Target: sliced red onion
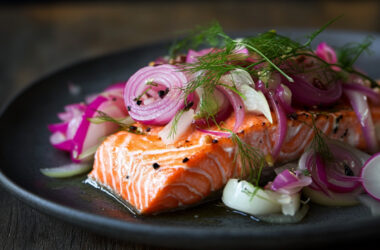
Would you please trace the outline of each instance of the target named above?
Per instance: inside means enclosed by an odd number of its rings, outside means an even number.
[[[192,50],[190,49],[187,54],[186,61],[186,63],[194,63],[198,61],[197,57],[203,56],[207,54],[208,54],[214,50],[213,48],[208,48],[198,51]]]
[[[231,115],[232,108],[226,96],[219,90],[218,89],[214,89],[213,97],[214,96],[215,97],[215,101],[218,107],[218,112],[215,114],[214,119],[206,119],[204,118],[194,120],[196,124],[201,127],[206,126],[213,124],[214,124],[214,121],[219,124],[222,121],[229,117],[230,113]],[[200,107],[201,104],[202,106],[202,101],[203,97],[201,95],[199,98],[200,100],[197,106],[197,111]]]
[[[361,93],[357,91],[345,89],[344,92],[348,98],[354,111],[355,111],[357,117],[360,123],[362,129],[363,135],[366,141],[368,151],[372,153],[378,152],[379,148],[376,135],[375,127],[372,118],[369,106],[367,101],[367,97]]]
[[[335,64],[338,62],[337,58],[336,53],[333,48],[327,45],[327,43],[323,42],[321,42],[317,47],[316,52],[315,50],[316,55],[325,61],[330,64]],[[336,71],[340,71],[340,68],[336,66],[332,66],[331,68]]]
[[[373,89],[369,87],[356,83],[347,83],[343,85],[343,87],[344,89],[353,90],[361,93],[369,98],[374,104],[379,105],[380,105],[380,93],[377,92]]]
[[[72,163],[70,164],[58,167],[40,169],[41,173],[45,175],[46,176],[56,178],[66,178],[86,173],[90,171],[92,167],[91,164],[82,164]]]
[[[333,159],[328,161],[327,163],[323,161],[320,155],[312,150],[306,151],[301,157],[299,161],[299,169],[302,171],[307,169],[310,172],[313,182],[310,186],[311,189],[323,192],[326,196],[331,197],[333,193],[337,194],[342,193],[359,193],[361,179],[359,176],[362,165],[369,156],[353,147],[349,146],[337,141],[329,140],[327,144],[333,156]]]
[[[357,188],[360,184],[357,177],[353,176],[355,177],[350,178],[350,176],[346,176],[342,173],[338,173],[337,171],[332,170],[333,166],[326,167],[320,155],[316,154],[315,157],[315,165],[317,172],[317,178],[330,190],[334,192],[341,193],[347,193],[351,192]],[[332,174],[327,174],[328,171],[334,173]]]
[[[107,98],[106,98],[102,96],[98,96],[93,102],[89,104],[85,112],[82,117],[81,121],[78,127],[75,131],[75,135],[72,139],[72,145],[71,156],[73,161],[78,162],[77,158],[81,153],[83,150],[84,143],[86,139],[90,125],[90,123],[87,118],[91,118],[96,116],[97,114],[97,110],[99,110],[101,105],[107,101]],[[96,137],[99,135],[93,134],[88,134],[95,137]]]
[[[337,61],[337,57],[335,51],[329,46],[328,46],[326,42],[321,42],[317,47],[316,52],[315,50],[316,55],[327,62],[331,64],[335,64]]]
[[[296,112],[295,111],[295,110],[291,105],[292,94],[290,89],[285,85],[281,84],[279,84],[275,92],[275,97],[276,99],[287,114]]]
[[[125,106],[128,108],[130,116],[135,120],[148,125],[163,125],[171,121],[177,112],[184,107],[184,95],[182,90],[188,81],[185,74],[179,70],[176,66],[170,65],[160,65],[154,67],[150,66],[142,68],[130,77],[125,87],[124,96]],[[168,93],[162,98],[157,98],[155,101],[145,105],[135,99],[138,98],[149,88],[159,90],[164,89],[168,89]],[[188,98],[187,102],[190,103],[194,97],[192,93]],[[147,83],[153,83],[159,86],[155,88],[147,85]]]
[[[85,104],[81,103],[76,103],[78,104],[74,104],[66,105],[64,109],[65,109],[65,112],[59,113],[58,114],[59,119],[65,122],[72,120],[75,117],[82,114],[86,108],[87,107]]]
[[[270,103],[276,114],[277,122],[277,128],[276,135],[275,144],[272,151],[272,156],[275,160],[277,158],[280,152],[286,137],[287,133],[288,126],[287,123],[287,118],[284,111],[280,105],[276,102],[272,93],[267,94]]]
[[[234,92],[226,87],[219,85],[215,88],[217,88],[223,93],[224,93],[230,102],[234,110],[235,116],[235,124],[233,130],[235,132],[237,132],[239,128],[242,124],[244,120],[245,114],[244,105],[239,95],[238,95]]]
[[[68,123],[66,122],[62,122],[64,123],[50,124],[49,123],[48,128],[52,133],[59,132],[64,133],[66,132],[68,128]]]
[[[380,153],[377,153],[367,160],[364,165],[360,174],[360,175],[362,179],[362,184],[365,190],[370,196],[379,201],[380,201]]]
[[[289,82],[286,78],[283,78],[282,81],[292,92],[292,101],[298,104],[311,107],[316,105],[319,106],[319,105],[323,106],[330,105],[334,103],[339,100],[342,94],[342,86],[340,82],[332,83],[324,89],[317,88],[313,84],[308,82],[304,79],[298,76],[291,76],[294,81],[293,83]]]
[[[276,192],[284,194],[292,194],[297,193],[304,187],[309,185],[313,182],[312,181],[311,177],[306,176],[301,173],[301,171],[297,171],[294,173],[287,169],[285,169],[285,170],[278,174],[270,186],[271,189]]]
[[[216,136],[221,137],[227,138],[231,137],[231,133],[227,132],[219,131],[210,130],[198,128],[196,129],[200,131],[200,132]]]
[[[71,157],[73,161],[78,162],[82,160],[78,158],[80,154],[95,145],[99,144],[99,139],[112,133],[117,130],[118,125],[110,122],[106,122],[101,124],[93,124],[89,122],[88,118],[93,118],[98,115],[98,110],[101,111],[114,118],[119,118],[127,116],[127,112],[124,103],[123,94],[124,84],[117,84],[111,86],[99,95],[90,103],[87,106],[83,104],[77,104],[67,105],[65,108],[65,113],[58,114],[59,118],[64,122],[56,124],[51,124],[48,126],[49,130],[53,133],[50,138],[52,145],[58,149],[71,152]]]

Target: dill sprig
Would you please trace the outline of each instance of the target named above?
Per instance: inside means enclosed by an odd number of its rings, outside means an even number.
[[[237,134],[230,131],[231,135],[231,141],[236,145],[236,150],[234,160],[235,162],[240,161],[241,169],[241,177],[247,176],[247,179],[252,182],[255,182],[255,185],[258,186],[261,175],[262,170],[265,165],[265,159],[261,151],[248,144],[241,139]]]
[[[132,125],[134,122],[134,120],[128,116],[129,117],[118,119],[116,119],[104,112],[99,110],[95,110],[98,114],[98,116],[91,118],[87,118],[88,121],[95,124],[100,124],[106,122],[111,122],[116,124],[123,130],[125,130],[131,133],[138,134],[144,134],[140,129]]]
[[[313,112],[312,114],[311,112],[312,126],[314,132],[314,136],[310,145],[311,148],[325,160],[329,160],[333,159],[333,155],[327,143],[326,142],[327,139],[325,133],[317,127]]]
[[[359,43],[349,43],[340,48],[339,47],[337,51],[338,57],[338,61],[342,68],[348,69],[352,67],[359,57],[363,52],[371,53],[370,49],[368,48],[372,45],[373,39],[373,37],[369,36]]]
[[[217,47],[221,46],[223,42],[220,36],[221,33],[224,33],[222,28],[218,22],[215,21],[205,26],[197,26],[194,30],[190,31],[188,36],[181,40],[176,42],[171,46],[169,50],[169,54],[170,58],[174,58],[176,55],[182,51],[185,51],[189,49],[196,49],[202,45],[207,45],[213,47]]]
[[[186,110],[182,109],[180,110],[175,114],[168,137],[169,138],[173,138],[175,135],[177,131],[177,128],[179,120],[182,115],[185,111]]]

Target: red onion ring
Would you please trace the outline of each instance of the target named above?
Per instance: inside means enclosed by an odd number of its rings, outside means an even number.
[[[197,57],[203,56],[207,54],[208,54],[214,50],[213,48],[207,48],[199,51],[191,50],[192,49],[188,50],[188,52],[186,58],[186,63],[194,63],[198,61]]]
[[[312,181],[311,177],[305,176],[299,171],[293,173],[288,169],[286,169],[279,173],[271,184],[270,187],[273,191],[278,192],[284,194],[293,194],[297,193],[304,187],[309,185],[313,182]]]
[[[359,175],[360,175],[362,165],[369,156],[368,155],[337,141],[329,141],[328,144],[330,150],[333,155],[334,159],[325,164],[320,155],[312,150],[306,152],[300,157],[298,169],[303,170],[307,169],[311,174],[313,182],[310,188],[321,191],[330,197],[330,192],[337,193],[350,193],[360,188],[361,179]],[[347,168],[351,171],[352,176],[346,174]]]
[[[290,76],[294,79],[294,83],[289,82],[286,78],[282,77],[282,82],[287,86],[288,86],[292,93],[292,101],[298,104],[311,107],[312,106],[319,105],[324,106],[332,104],[339,100],[342,94],[342,86],[340,82],[337,82],[329,87],[329,88],[325,90],[317,88],[310,83],[300,77],[296,76]]]
[[[380,94],[375,91],[371,88],[360,84],[354,83],[347,83],[343,85],[344,90],[345,89],[357,91],[368,97],[374,104],[379,105],[380,105]]]
[[[287,94],[285,88],[284,88],[281,83],[276,89],[275,93],[275,97],[276,99],[287,114],[296,112],[295,111],[295,110],[291,105],[291,99],[290,99],[287,98]],[[291,96],[289,97],[291,98]]]
[[[364,189],[370,196],[379,201],[380,201],[380,187],[379,183],[380,163],[380,152],[379,152],[368,159],[365,163],[361,171],[360,175],[362,180],[362,184]]]
[[[128,108],[129,114],[134,120],[149,125],[164,125],[171,121],[177,112],[184,107],[183,93],[182,89],[188,81],[184,73],[179,70],[176,66],[170,65],[160,65],[155,67],[149,66],[145,67],[139,70],[130,77],[125,87],[124,96],[125,105]],[[160,86],[162,86],[169,89],[169,92],[162,98],[155,99],[153,102],[146,105],[142,104],[138,105],[135,98],[142,94],[149,86],[145,84],[150,81],[152,81]],[[192,93],[188,98],[188,102],[192,101],[193,97]]]
[[[377,141],[376,133],[369,106],[368,107],[367,97],[360,92],[352,90],[345,89],[344,92],[348,98],[354,111],[355,111],[357,117],[360,123],[362,129],[363,135],[367,144],[367,148],[369,152],[373,153],[378,152],[379,147]]]
[[[58,149],[71,152],[71,157],[74,162],[79,162],[78,156],[85,150],[97,144],[99,138],[108,135],[117,129],[117,125],[109,122],[101,124],[90,124],[87,118],[94,118],[97,114],[97,110],[102,111],[111,116],[117,118],[127,116],[128,113],[124,105],[123,92],[124,84],[114,84],[109,87],[103,92],[95,96],[89,105],[81,104],[76,104],[66,105],[64,113],[59,113],[58,116],[63,122],[62,123],[52,124],[48,125],[48,129],[53,133],[50,138],[51,144]]]
[[[234,92],[231,90],[223,86],[219,85],[216,88],[226,95],[231,104],[234,110],[235,116],[235,124],[233,130],[235,132],[237,132],[239,128],[242,124],[244,120],[245,114],[244,104],[243,103],[239,95]]]
[[[270,100],[271,105],[275,112],[277,120],[277,128],[276,135],[275,144],[272,151],[272,156],[275,160],[277,158],[281,150],[283,144],[285,140],[287,133],[287,118],[283,109],[276,101],[274,97],[273,93],[269,92],[266,97]]]
[[[220,123],[219,122],[224,120],[229,117],[230,113],[231,115],[232,108],[227,98],[224,93],[223,93],[217,89],[214,90],[215,97],[219,99],[218,103],[221,103],[219,109],[219,110],[213,119],[207,119],[203,118],[201,119],[197,119],[195,122],[196,125],[203,127],[203,126],[207,126],[211,124],[214,124],[214,119],[216,123]]]
[[[90,124],[90,122],[86,119],[92,117],[96,115],[97,111],[102,104],[108,100],[108,99],[102,96],[98,96],[92,103],[91,102],[83,115],[82,120],[77,130],[76,131],[74,138],[72,140],[72,151],[71,155],[72,161],[76,162],[80,162],[77,159],[78,155],[79,156],[83,149],[83,145],[86,138],[87,132],[89,128]]]

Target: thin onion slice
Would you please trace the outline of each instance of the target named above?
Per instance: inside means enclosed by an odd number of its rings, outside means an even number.
[[[377,141],[375,127],[372,118],[369,106],[367,101],[367,97],[363,94],[357,91],[345,89],[344,92],[348,98],[354,111],[355,111],[357,117],[360,123],[362,129],[363,135],[366,141],[368,151],[372,153],[378,152],[379,147]]]
[[[186,63],[194,63],[198,61],[197,57],[203,56],[207,54],[208,54],[214,50],[213,48],[208,48],[198,51],[192,50],[190,49],[187,54],[186,59]]]
[[[276,135],[275,144],[272,151],[272,156],[275,160],[276,159],[280,153],[287,134],[288,125],[287,124],[287,118],[283,109],[276,101],[271,93],[269,93],[268,96],[269,101],[271,104],[276,114],[277,122],[277,130]]]
[[[369,158],[369,155],[341,142],[333,140],[328,140],[327,143],[329,149],[333,156],[333,160],[329,160],[327,163],[323,162],[319,154],[312,150],[307,151],[300,157],[298,168],[300,171],[309,170],[313,182],[307,189],[310,194],[311,200],[316,199],[316,203],[337,204],[345,205],[357,203],[355,197],[363,191],[360,184],[362,178],[360,178],[360,172],[364,162]]]
[[[48,168],[40,169],[41,173],[45,175],[46,176],[56,178],[66,178],[71,177],[89,172],[92,168],[92,164],[84,164],[73,163],[62,166],[52,168]]]
[[[362,184],[365,190],[370,196],[379,201],[380,201],[380,153],[377,153],[367,160],[363,167],[360,175],[362,180]]]
[[[369,87],[356,83],[346,83],[343,85],[344,89],[353,90],[361,93],[369,98],[374,104],[379,105],[380,105],[380,93],[377,92],[373,89]]]
[[[304,79],[298,76],[292,76],[294,83],[290,82],[285,78],[282,79],[282,82],[291,90],[292,94],[292,101],[296,103],[301,105],[310,107],[315,106],[323,106],[330,105],[334,103],[339,100],[342,94],[342,84],[339,82],[332,84],[325,89],[321,89],[316,87],[311,83],[308,82]]]
[[[197,93],[199,98],[199,102],[197,106],[195,117],[196,118],[195,122],[199,127],[208,126],[214,124],[214,121],[219,124],[222,121],[229,117],[230,113],[231,115],[232,108],[226,96],[218,89],[214,89],[212,96],[207,96],[208,100],[205,100],[204,91],[202,87],[197,88]],[[209,114],[202,114],[200,110],[202,105],[208,105],[207,109],[210,109],[215,113],[213,119],[207,117],[198,119],[199,116],[203,117]]]
[[[230,102],[234,110],[235,116],[235,124],[233,130],[235,132],[237,132],[239,128],[242,124],[244,120],[245,114],[244,105],[239,95],[236,94],[236,93],[224,86],[217,85],[219,86],[215,87],[217,88],[222,92],[223,92]]]
[[[175,66],[171,65],[160,65],[155,67],[149,66],[145,67],[139,70],[130,77],[125,87],[124,96],[125,106],[128,108],[130,116],[136,121],[149,125],[164,125],[171,121],[177,112],[185,106],[184,95],[182,90],[188,81],[186,75]],[[158,98],[146,105],[142,104],[138,99],[148,88],[158,91],[164,89],[169,91],[162,98]],[[188,96],[187,104],[191,102],[194,94]],[[149,85],[149,83],[156,85],[158,86]]]
[[[313,182],[312,181],[311,177],[303,175],[299,170],[294,173],[289,170],[290,169],[286,169],[279,173],[271,184],[270,187],[273,191],[284,194],[292,194],[297,193],[304,187],[309,185]]]
[[[64,122],[56,124],[52,124],[48,126],[49,130],[53,133],[50,138],[52,145],[58,149],[71,152],[71,159],[75,162],[79,162],[86,159],[79,158],[79,155],[95,145],[99,144],[99,139],[112,133],[117,130],[118,125],[110,122],[106,122],[99,124],[91,123],[89,120],[98,116],[98,111],[102,111],[113,118],[117,119],[127,116],[127,111],[124,105],[123,94],[124,84],[112,84],[103,92],[93,97],[91,102],[87,105],[81,103],[68,105],[65,108],[65,112],[58,114],[59,118]]]
[[[258,114],[263,114],[267,118],[270,123],[273,123],[273,121],[269,105],[267,100],[265,96],[261,90],[255,90],[255,84],[251,76],[247,71],[240,69],[235,69],[228,74],[221,77],[220,82],[231,87],[235,87],[243,96],[242,100],[246,111],[251,112]]]

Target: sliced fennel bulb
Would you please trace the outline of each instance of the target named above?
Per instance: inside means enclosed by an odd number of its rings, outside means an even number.
[[[224,189],[223,192],[222,200],[225,205],[231,208],[253,215],[265,215],[283,212],[284,215],[294,215],[298,210],[300,206],[300,195],[298,194],[289,195],[279,194],[275,192],[257,187],[246,181],[241,181],[237,179],[230,179]]]

